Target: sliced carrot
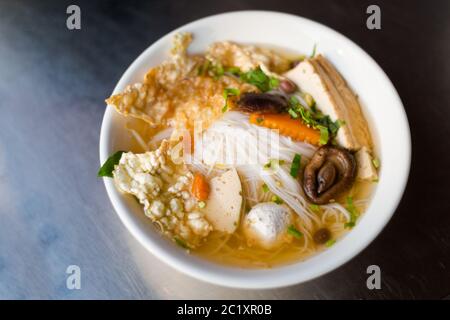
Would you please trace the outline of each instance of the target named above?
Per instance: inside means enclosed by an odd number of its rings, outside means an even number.
[[[320,137],[320,131],[309,127],[300,120],[291,118],[290,114],[266,114],[252,113],[250,116],[250,123],[260,126],[267,127],[267,128],[279,130],[279,133],[283,135],[288,136],[295,140],[302,141],[316,145],[319,145]]]
[[[209,184],[205,177],[201,174],[199,173],[195,173],[194,176],[192,186],[192,193],[194,197],[201,201],[207,200],[210,192]]]

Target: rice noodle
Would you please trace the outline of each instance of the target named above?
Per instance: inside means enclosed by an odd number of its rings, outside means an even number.
[[[246,202],[253,205],[268,197],[262,191],[261,184],[265,183],[270,191],[284,201],[300,218],[306,229],[312,230],[314,223],[320,224],[320,220],[310,208],[303,194],[299,181],[291,176],[287,165],[279,166],[275,171],[263,169],[263,165],[273,159],[283,160],[287,163],[291,162],[295,154],[301,154],[305,162],[315,153],[316,147],[306,143],[295,141],[288,137],[279,135],[277,131],[251,124],[248,119],[248,115],[238,112],[227,112],[222,119],[215,122],[203,135],[200,139],[196,139],[196,146],[194,154],[194,166],[203,172],[210,174],[213,167],[217,165],[224,167],[235,167],[240,174]]]
[[[174,130],[173,128],[169,127],[160,131],[152,137],[148,143],[148,145],[152,147],[153,148],[158,145],[159,145],[162,140],[170,138]]]
[[[132,129],[128,129],[131,133],[140,146],[143,150],[144,151],[149,151],[149,149],[148,145],[147,145],[142,137],[136,130]]]

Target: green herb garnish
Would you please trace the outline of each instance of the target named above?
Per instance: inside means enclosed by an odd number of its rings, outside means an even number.
[[[317,126],[317,127],[320,131],[320,136],[319,143],[320,145],[324,145],[328,143],[329,137],[329,131],[327,127],[320,125]]]
[[[316,204],[310,204],[310,209],[315,212],[318,212],[320,210],[320,206]]]
[[[113,173],[112,173],[115,167],[119,162],[121,158],[122,154],[126,151],[117,151],[117,152],[110,156],[105,162],[99,170],[98,173],[98,177],[113,177]]]
[[[263,184],[262,187],[263,192],[265,193],[269,192],[269,187],[265,184]]]
[[[213,73],[215,79],[217,79],[224,75],[225,71],[222,65],[223,64],[218,63],[211,68],[211,72]]]
[[[199,203],[198,201],[198,207],[201,208],[205,208],[206,207],[206,203],[204,201],[200,201]]]
[[[259,125],[260,124],[264,121],[264,119],[259,117],[256,119],[256,121]]]
[[[295,110],[291,108],[287,110],[289,111],[288,112],[291,117],[295,119],[299,118],[299,116]]]
[[[346,228],[350,228],[354,227],[357,219],[359,215],[359,213],[353,203],[353,199],[350,195],[346,200],[346,209],[349,211],[350,215],[350,221],[344,224],[345,229]]]
[[[303,235],[294,225],[290,225],[287,230],[288,233],[298,239],[301,239]]]
[[[314,99],[310,94],[306,93],[303,96],[303,97],[307,105],[311,108],[315,108],[315,101]]]
[[[316,54],[317,44],[314,44],[313,50],[310,56],[310,58],[313,58]]]
[[[243,73],[240,74],[240,78],[245,82],[249,83],[257,87],[260,91],[265,92],[273,89],[278,87],[279,85],[279,81],[277,78],[266,75],[261,69],[262,68],[258,67],[256,69]]]
[[[186,250],[190,249],[190,248],[185,241],[178,238],[179,237],[175,237],[173,238],[177,245],[183,248],[184,249],[188,249]]]
[[[325,244],[326,247],[330,247],[336,243],[336,240],[335,239],[332,239],[328,240]]]
[[[207,74],[209,71],[211,65],[211,61],[210,60],[206,60],[198,69],[198,74],[199,76],[203,76]]]
[[[223,97],[225,100],[225,104],[222,109],[222,112],[226,112],[228,108],[228,98],[231,96],[237,96],[240,94],[240,90],[236,88],[226,88],[223,93]]]
[[[293,158],[290,170],[290,175],[295,178],[297,179],[301,164],[301,155],[299,154],[295,154],[294,158]]]
[[[273,202],[277,204],[282,204],[283,202],[283,200],[279,197],[277,195],[273,195],[271,199],[272,201]]]
[[[276,159],[272,159],[264,165],[264,169],[274,169],[278,168],[278,166],[282,165],[286,162],[285,161],[281,159],[282,160]]]
[[[320,139],[319,143],[322,145],[326,144],[335,137],[340,126],[344,124],[344,122],[340,120],[332,121],[328,115],[323,115],[314,105],[309,109],[302,105],[295,96],[292,96],[289,101],[289,107],[288,112],[292,118],[300,118],[307,125],[311,127],[320,131]]]
[[[236,76],[240,76],[241,74],[241,70],[237,67],[227,67],[226,69],[225,67],[225,72],[228,73],[229,73]]]
[[[378,158],[373,158],[372,161],[373,164],[376,169],[378,169],[380,166],[380,162]]]

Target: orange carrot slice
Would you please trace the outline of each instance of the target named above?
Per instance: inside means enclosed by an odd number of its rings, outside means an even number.
[[[201,174],[199,173],[195,173],[194,176],[192,186],[192,190],[191,190],[194,197],[201,201],[203,201],[207,200],[210,192],[209,184],[205,177]]]
[[[300,120],[291,118],[290,114],[266,114],[252,113],[250,116],[250,123],[260,126],[267,127],[267,128],[279,130],[279,133],[283,135],[288,136],[295,140],[302,141],[315,145],[319,145],[320,137],[320,131],[309,127]]]

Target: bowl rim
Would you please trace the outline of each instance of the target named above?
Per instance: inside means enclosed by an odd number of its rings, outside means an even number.
[[[200,280],[227,287],[253,289],[264,289],[284,287],[308,281],[323,275],[343,265],[362,251],[376,238],[389,221],[396,210],[404,193],[408,180],[411,162],[411,136],[407,116],[400,98],[394,86],[388,77],[378,64],[358,45],[340,33],[322,24],[303,17],[291,14],[273,11],[253,10],[227,12],[209,16],[193,21],[171,31],[149,46],[134,60],[123,74],[114,89],[113,93],[117,93],[126,84],[126,79],[136,72],[143,60],[176,33],[200,24],[226,16],[249,15],[276,16],[286,19],[295,19],[302,23],[318,29],[330,35],[361,56],[376,69],[375,70],[391,90],[393,102],[398,108],[398,114],[402,137],[401,153],[403,157],[399,157],[402,167],[396,176],[398,188],[396,194],[392,195],[389,208],[383,217],[359,243],[353,245],[352,250],[344,251],[331,262],[317,269],[302,273],[296,272],[289,274],[298,263],[306,263],[314,257],[285,266],[281,266],[266,270],[252,269],[244,269],[219,265],[193,256],[189,256],[179,249],[174,250],[150,238],[147,230],[133,219],[133,214],[119,194],[110,178],[103,179],[110,200],[121,221],[131,233],[145,248],[162,261],[179,271]],[[100,160],[100,166],[113,151],[109,150],[110,140],[109,134],[112,126],[113,108],[106,108],[101,127],[99,148]],[[340,246],[340,240],[333,247],[324,251],[338,250]],[[175,247],[166,240],[170,246]],[[354,233],[355,229],[348,233]]]

